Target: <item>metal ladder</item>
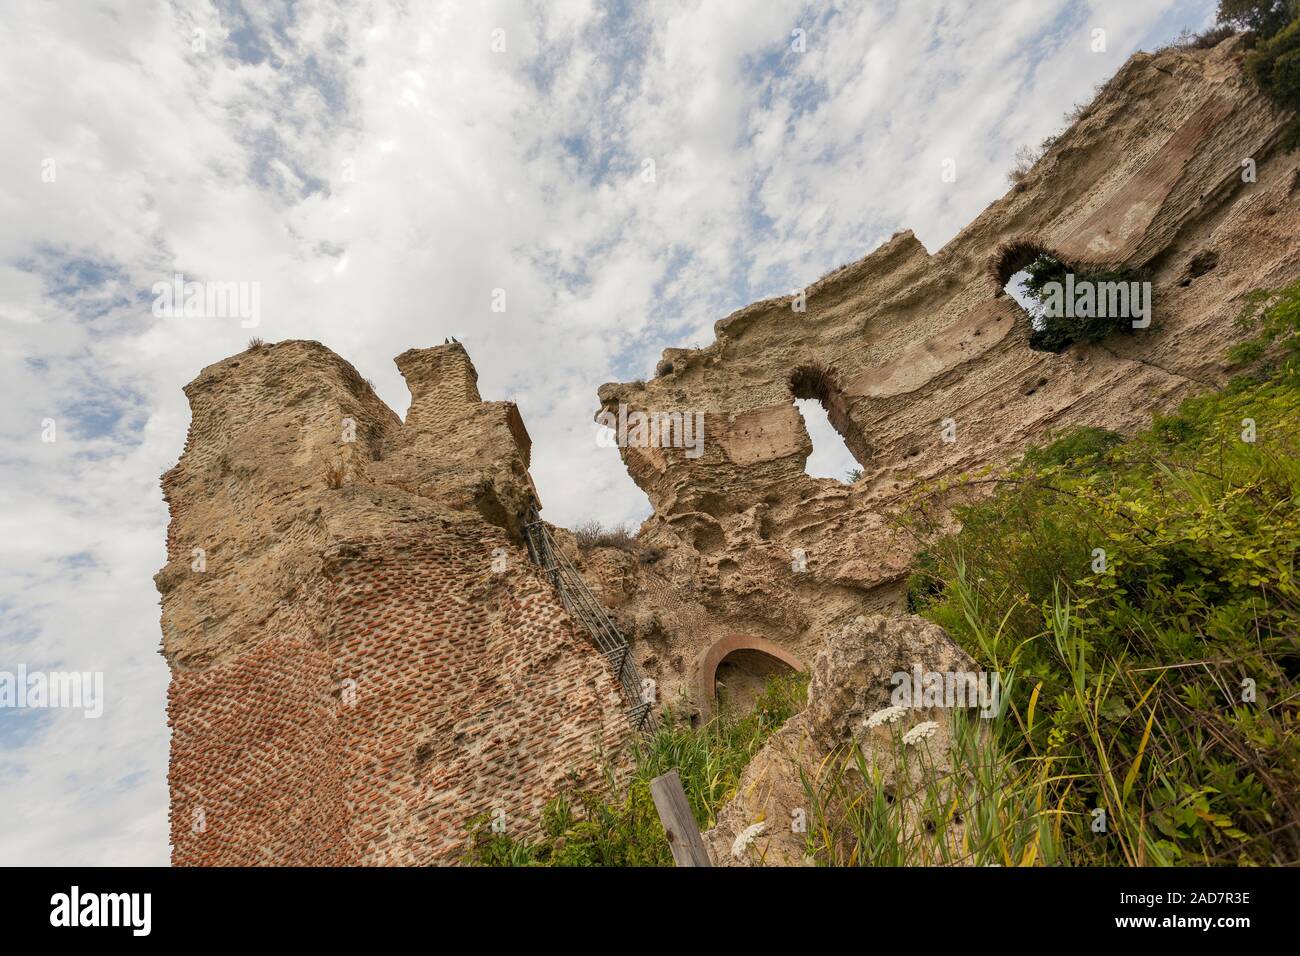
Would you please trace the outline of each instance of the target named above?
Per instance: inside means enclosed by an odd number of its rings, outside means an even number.
[[[609,662],[629,704],[626,711],[629,722],[642,733],[651,733],[657,728],[651,703],[643,699],[642,682],[628,643],[615,626],[580,574],[556,544],[548,528],[543,524],[535,504],[529,507],[524,525],[524,530],[530,558],[547,576],[560,595],[563,605],[571,617],[584,625],[593,642]]]

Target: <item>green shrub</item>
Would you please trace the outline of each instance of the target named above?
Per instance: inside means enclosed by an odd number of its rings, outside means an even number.
[[[1270,37],[1279,32],[1297,13],[1297,5],[1295,0],[1220,0],[1217,16],[1218,23],[1230,25],[1239,29],[1253,32],[1264,38]]]
[[[1079,427],[1070,430],[1044,448],[1032,447],[1027,450],[1024,459],[1025,464],[1032,467],[1043,467],[1072,465],[1085,468],[1093,468],[1103,464],[1108,451],[1124,441],[1123,436],[1110,430],[1094,427]]]
[[[1282,106],[1292,109],[1300,109],[1300,20],[1296,20],[1270,40],[1261,43],[1247,56],[1245,67],[1247,72],[1262,90]]]
[[[906,606],[909,613],[915,614],[919,613],[932,602],[936,595],[942,593],[943,583],[937,561],[932,553],[923,550],[914,558],[913,569],[907,580],[905,591]]]
[[[1300,380],[1289,374],[1262,380],[1239,379],[1226,391],[1189,400],[1173,415],[1156,418],[1151,429],[1123,443],[1082,430],[1028,456],[988,499],[957,508],[962,530],[930,542],[925,559],[938,586],[921,608],[981,662],[1015,678],[1010,708],[1020,736],[1007,744],[1005,788],[997,792],[998,807],[1033,794],[1033,807],[1058,807],[1059,840],[1051,844],[1056,860],[1077,863],[1300,863],[1300,702],[1292,691],[1300,664],[1300,589],[1295,568],[1300,535]],[[1266,328],[1293,335],[1293,316],[1285,304],[1293,290],[1259,299],[1254,316]],[[1109,836],[1091,832],[1091,813],[1104,808],[1110,821]],[[1252,442],[1243,429],[1246,418],[1255,424]]]
[[[1236,364],[1253,363],[1275,347],[1281,354],[1281,373],[1292,377],[1300,375],[1300,280],[1278,291],[1256,291],[1247,297],[1237,321],[1239,327],[1255,333],[1252,337],[1237,344],[1229,351],[1229,358]]]
[[[1052,314],[1047,308],[1047,285],[1058,282],[1064,289],[1070,274],[1074,275],[1075,284],[1146,281],[1144,273],[1108,271],[1079,272],[1049,254],[1040,255],[1024,269],[1029,275],[1020,283],[1024,292],[1038,303],[1039,308],[1033,312],[1033,330],[1030,336],[1030,347],[1036,350],[1059,353],[1075,342],[1091,342],[1100,341],[1115,333],[1131,331],[1131,317],[1118,315],[1079,317]]]

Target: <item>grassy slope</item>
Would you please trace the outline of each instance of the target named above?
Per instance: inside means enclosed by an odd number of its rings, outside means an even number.
[[[962,531],[932,541],[908,590],[913,608],[938,623],[981,662],[1014,677],[1002,747],[1012,761],[1007,786],[1029,788],[1060,840],[1058,863],[1275,863],[1300,861],[1300,699],[1295,684],[1300,658],[1300,592],[1295,565],[1300,533],[1300,379],[1295,347],[1300,323],[1299,282],[1279,294],[1253,297],[1242,319],[1259,331],[1258,346],[1237,352],[1243,358],[1280,355],[1259,377],[1238,379],[1224,392],[1195,398],[1129,441],[1095,429],[1074,430],[1046,448],[1031,451],[1015,472],[993,480],[998,488],[989,500],[959,509]],[[1097,807],[1107,812],[1106,833],[1092,829]],[[912,526],[924,534],[926,508],[913,511]]]
[[[765,693],[750,714],[741,717],[725,713],[696,729],[668,714],[658,731],[645,741],[634,741],[635,769],[630,779],[621,783],[609,776],[602,788],[564,792],[545,808],[542,819],[543,839],[519,840],[491,830],[489,817],[472,821],[473,840],[466,862],[476,865],[583,866],[672,866],[672,857],[649,792],[650,780],[670,770],[677,769],[700,829],[712,828],[719,810],[734,794],[742,771],[770,735],[805,704],[807,681],[803,675],[770,678]]]

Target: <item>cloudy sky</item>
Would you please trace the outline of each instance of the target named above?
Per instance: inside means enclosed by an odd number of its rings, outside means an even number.
[[[1152,49],[1211,20],[1213,0],[855,0],[841,3],[731,2],[316,2],[7,0],[0,9],[0,616],[0,669],[102,671],[105,713],[0,707],[0,863],[158,864],[167,862],[165,667],[152,576],[163,564],[166,514],[157,479],[179,456],[189,415],[181,389],[202,367],[244,348],[249,337],[318,339],[351,361],[400,414],[409,400],[391,357],[456,335],[475,359],[484,397],[517,400],[534,441],[534,477],[554,523],[640,521],[649,509],[612,449],[597,447],[592,419],[601,382],[649,377],[663,347],[708,344],[713,322],[748,302],[803,286],[909,226],[933,252],[1003,191],[1017,145],[1041,141],[1136,49]],[[258,284],[261,322],[155,316],[153,285],[178,273],[197,280]],[[813,471],[839,476],[849,463],[818,428]],[[942,182],[941,162],[956,159],[957,183]],[[505,312],[492,311],[494,289],[505,289]]]

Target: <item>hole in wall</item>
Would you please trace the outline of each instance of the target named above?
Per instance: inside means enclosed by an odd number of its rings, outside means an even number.
[[[1028,344],[1032,350],[1059,354],[1077,342],[1099,342],[1118,332],[1131,332],[1138,320],[1143,319],[1149,324],[1151,312],[1151,285],[1147,272],[1128,270],[1080,269],[1050,252],[1026,241],[1008,245],[995,259],[992,270],[1001,286],[1000,293],[1010,296],[1028,316],[1030,330]]]
[[[1048,254],[1040,251],[1034,255],[1005,280],[1002,290],[1028,315],[1030,326],[1030,347],[1038,351],[1035,337],[1042,335],[1045,325],[1044,307],[1038,298],[1031,290],[1034,274],[1030,267],[1038,262],[1057,261]]]
[[[862,476],[863,464],[870,459],[870,448],[848,414],[847,401],[832,372],[818,365],[807,365],[796,368],[789,381],[794,403],[799,412],[813,447],[812,451],[805,463],[805,472],[813,478],[831,478],[849,485]]]
[[[1180,282],[1181,287],[1190,286],[1194,280],[1214,270],[1218,266],[1219,256],[1216,251],[1207,249],[1199,252],[1189,260],[1184,277]]]
[[[692,546],[702,554],[710,554],[723,548],[726,543],[726,535],[723,529],[715,523],[701,521],[697,523],[693,530],[692,541]]]
[[[795,401],[814,448],[805,463],[805,473],[814,478],[832,478],[848,484],[860,477],[861,468],[842,438],[830,423],[828,413],[821,403],[813,399],[800,399]]]
[[[1004,291],[1014,299],[1024,310],[1032,315],[1039,309],[1039,304],[1035,298],[1029,294],[1025,287],[1025,282],[1030,279],[1030,272],[1025,268],[1013,274],[1004,287]]]

